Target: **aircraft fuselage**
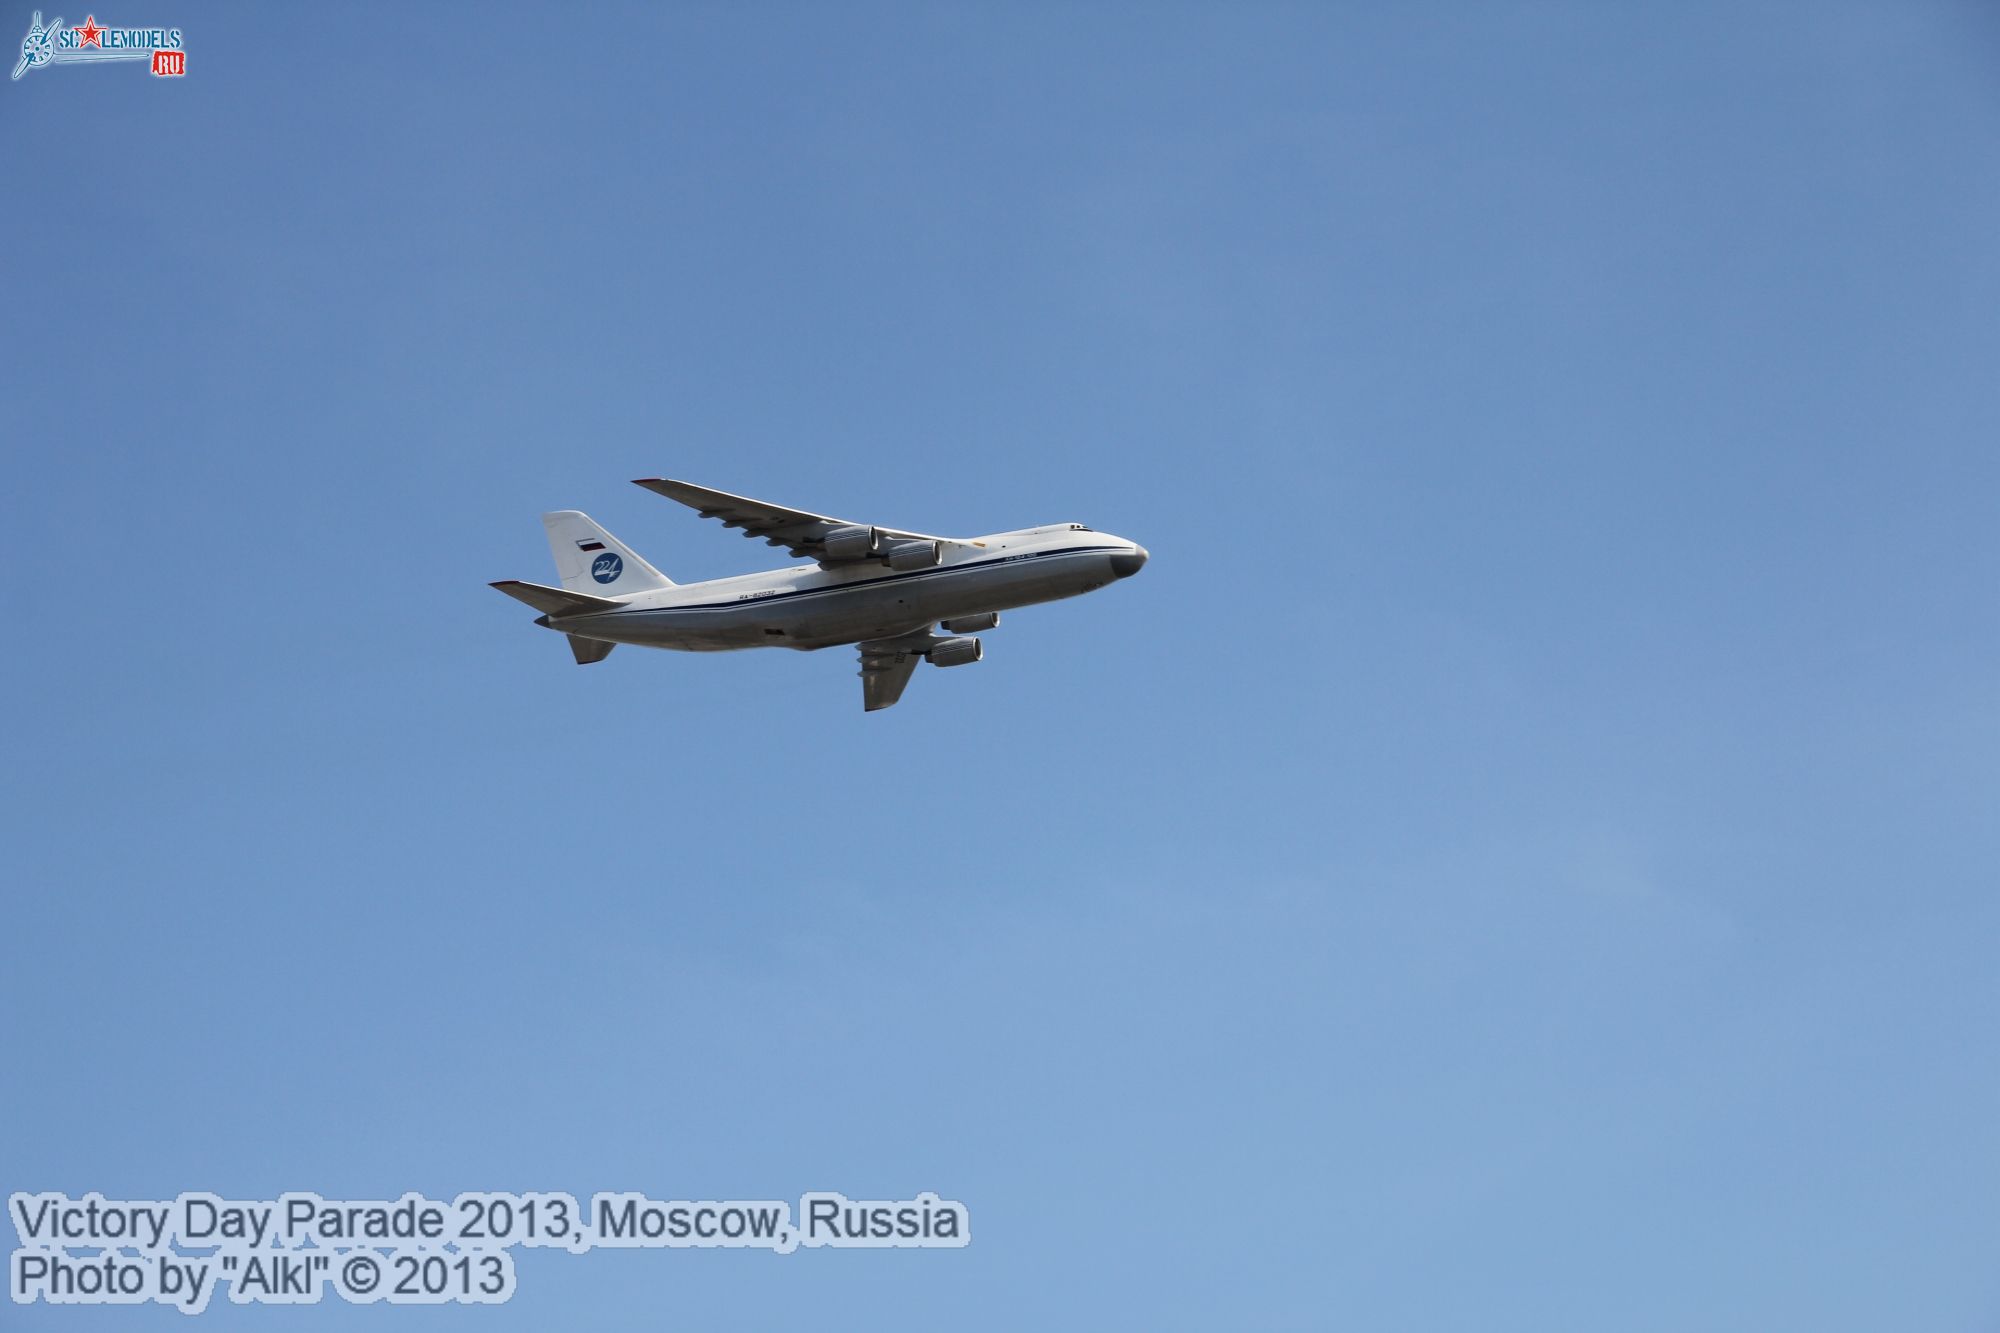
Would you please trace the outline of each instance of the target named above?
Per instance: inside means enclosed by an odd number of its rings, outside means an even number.
[[[606,641],[682,651],[726,651],[770,646],[807,650],[910,634],[937,623],[1081,595],[1138,571],[1148,556],[1136,543],[1070,523],[998,534],[949,547],[939,565],[897,573],[877,561],[826,568],[815,562],[763,573],[674,586],[634,596],[617,610],[537,621],[568,634]]]

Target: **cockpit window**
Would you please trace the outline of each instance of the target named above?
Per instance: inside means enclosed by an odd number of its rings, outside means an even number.
[[[1073,523],[1068,526],[1073,531],[1089,532],[1094,530],[1085,525],[1077,523]]]

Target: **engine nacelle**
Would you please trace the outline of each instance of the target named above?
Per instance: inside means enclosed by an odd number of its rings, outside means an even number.
[[[983,644],[978,638],[953,638],[941,641],[932,647],[927,654],[932,664],[939,667],[949,667],[973,663],[981,660],[983,653]]]
[[[876,530],[870,526],[852,525],[835,528],[828,532],[822,540],[826,560],[830,562],[850,562],[865,559],[873,554],[877,537]]]
[[[888,566],[893,570],[906,571],[928,568],[940,563],[942,556],[942,544],[934,541],[904,541],[891,544],[884,552]]]
[[[949,634],[965,634],[985,631],[997,628],[1001,617],[997,611],[973,616],[952,619],[941,622],[941,628]]]

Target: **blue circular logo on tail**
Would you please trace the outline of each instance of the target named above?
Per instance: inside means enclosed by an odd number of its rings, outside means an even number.
[[[592,577],[601,584],[608,584],[617,580],[621,575],[623,566],[622,558],[615,553],[607,552],[596,557],[591,568]]]

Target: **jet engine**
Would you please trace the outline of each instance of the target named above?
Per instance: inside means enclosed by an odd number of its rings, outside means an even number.
[[[853,525],[834,528],[821,540],[825,553],[824,559],[829,562],[851,562],[865,559],[873,554],[876,542],[876,531],[872,526]]]
[[[983,644],[978,638],[952,638],[941,641],[930,649],[927,655],[934,666],[949,667],[973,663],[981,660],[983,653]]]
[[[935,541],[903,541],[890,544],[884,552],[888,566],[895,571],[913,571],[934,566],[941,562],[942,544]]]
[[[941,621],[941,628],[948,633],[955,634],[973,633],[995,629],[999,623],[1000,617],[998,612]]]

